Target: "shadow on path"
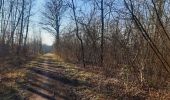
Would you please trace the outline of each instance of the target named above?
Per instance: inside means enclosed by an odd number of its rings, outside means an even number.
[[[76,96],[74,92],[73,93],[74,89],[75,88],[81,85],[87,85],[88,87],[87,83],[79,82],[78,80],[69,78],[65,76],[61,73],[58,73],[57,69],[62,70],[60,66],[56,68],[57,64],[56,66],[54,65],[58,63],[56,63],[50,58],[46,57],[46,59],[40,59],[33,65],[37,67],[35,67],[29,68],[29,76],[25,85],[23,85],[23,88],[31,94],[29,98],[28,96],[28,100],[76,100]]]

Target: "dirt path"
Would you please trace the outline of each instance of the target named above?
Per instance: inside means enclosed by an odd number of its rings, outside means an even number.
[[[52,57],[54,55],[50,54],[47,54],[43,56],[36,61],[31,64],[31,66],[33,67],[29,68],[29,77],[27,81],[28,81],[26,85],[25,84],[25,89],[29,92],[30,96],[27,98],[30,100],[71,100],[75,98],[73,95],[74,93],[71,92],[73,87],[71,81],[67,81],[67,80],[61,77],[60,76],[60,71],[63,70],[57,63],[60,63],[55,61],[54,61]]]

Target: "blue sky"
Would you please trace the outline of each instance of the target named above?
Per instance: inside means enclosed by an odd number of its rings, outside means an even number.
[[[40,32],[38,31],[41,30],[42,37],[42,42],[43,44],[52,45],[54,41],[54,39],[52,35],[46,31],[42,29],[41,29],[41,25],[39,25],[39,22],[43,21],[41,13],[42,12],[44,11],[44,6],[46,1],[49,1],[47,0],[35,0],[33,9],[32,10],[35,15],[31,18],[33,23],[32,24],[34,25],[31,25],[35,28],[33,29],[36,29],[36,32]],[[81,8],[81,11],[82,11],[87,14],[88,14],[91,8],[89,4],[85,5],[87,4],[85,3],[80,0],[75,0],[77,3],[78,8]],[[65,15],[63,17],[62,24],[61,22],[61,27],[60,31],[63,31],[64,27],[66,27],[68,24],[69,26],[70,20],[71,22],[70,17],[69,19],[71,13],[70,12],[72,11],[67,11]],[[123,0],[116,0],[115,3],[117,4],[117,8],[119,6],[120,8],[120,5],[123,5],[121,1]],[[79,10],[80,10],[80,9],[76,9]]]
[[[49,33],[46,31],[42,29],[41,29],[41,25],[39,25],[39,22],[43,21],[41,13],[42,12],[44,11],[44,6],[46,1],[49,1],[47,0],[35,0],[33,9],[32,10],[34,14],[34,17],[33,15],[31,19],[32,21],[32,26],[35,27],[35,26],[37,27],[33,29],[37,31],[35,32],[39,32],[39,28],[41,31],[42,37],[42,42],[43,44],[52,45],[54,41],[54,37]],[[63,18],[60,31],[63,31],[64,27],[66,27],[70,21],[71,20],[67,17],[70,17],[70,15],[69,11],[65,13],[68,13],[64,15]],[[82,1],[81,3],[80,0],[76,0],[76,3],[77,1],[78,5],[82,5]]]
[[[41,25],[39,25],[39,22],[43,20],[42,19],[41,15],[42,17],[41,12],[42,12],[44,8],[45,0],[35,0],[33,9],[32,10],[33,14],[34,14],[31,19],[31,22],[33,23],[31,23],[34,28],[36,32],[40,32],[38,31],[41,30],[42,40],[42,42],[43,44],[52,45],[54,41],[54,39],[51,34],[46,31],[41,29]]]

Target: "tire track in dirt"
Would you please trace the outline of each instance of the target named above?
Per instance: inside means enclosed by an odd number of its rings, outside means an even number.
[[[71,89],[70,82],[72,81],[67,81],[61,78],[62,79],[55,79],[54,76],[59,76],[57,75],[58,74],[54,75],[55,71],[60,70],[62,70],[57,67],[56,62],[54,62],[50,56],[51,55],[44,55],[44,56],[40,58],[34,63],[33,67],[32,67],[28,69],[30,74],[28,79],[27,82],[27,83],[24,87],[29,93],[31,95],[27,98],[30,100],[72,100],[73,97],[71,97],[73,93],[70,92],[72,88]],[[60,74],[59,77],[61,76]],[[69,84],[66,84],[67,83]]]

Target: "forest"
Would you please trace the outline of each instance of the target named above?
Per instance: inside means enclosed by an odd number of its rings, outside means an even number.
[[[170,0],[0,0],[0,100],[170,100]],[[45,35],[48,34],[54,39],[53,45],[47,45],[45,42],[45,38],[52,42],[53,40]]]

